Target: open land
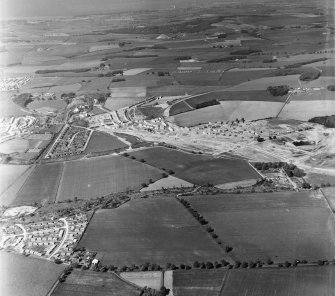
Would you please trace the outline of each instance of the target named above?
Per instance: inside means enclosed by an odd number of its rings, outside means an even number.
[[[89,295],[106,296],[138,296],[140,292],[134,287],[126,283],[120,279],[114,274],[108,273],[98,273],[93,271],[87,270],[82,271],[80,270],[73,270],[64,283],[60,283],[51,295],[54,296],[79,296],[84,295],[91,296]]]
[[[176,296],[180,295],[185,296],[220,296],[220,292],[222,288],[224,281],[228,271],[224,269],[220,270],[202,270],[196,269],[187,271],[183,270],[173,271],[173,292]]]
[[[193,208],[206,218],[222,240],[234,248],[234,253],[239,260],[265,260],[270,259],[277,262],[290,261],[297,259],[312,261],[322,260],[319,258],[334,258],[334,235],[335,220],[322,194],[309,192],[280,192],[282,193],[242,194],[211,196],[202,196],[187,198]]]
[[[230,270],[227,279],[220,295],[230,296],[247,295],[254,295],[254,293],[261,296],[270,295],[307,296],[322,295],[331,296],[335,288],[335,283],[334,278],[335,268],[332,266],[326,266],[324,267],[302,267],[291,269],[277,269],[273,268],[269,269],[263,269],[249,270],[251,269]]]
[[[160,147],[156,148],[151,148],[130,153],[138,159],[138,160],[143,159],[149,164],[153,166],[167,171],[171,170],[175,172],[176,177],[180,178],[193,184],[203,185],[208,183],[216,185],[246,179],[258,178],[260,176],[244,161],[209,157],[211,156],[198,155]]]
[[[17,194],[15,199],[12,204],[16,206],[24,204],[25,205],[29,205],[34,203],[49,202],[54,202],[61,177],[63,168],[63,163],[52,163],[50,164],[37,165],[23,185],[20,190]]]
[[[128,203],[116,209],[110,210],[103,210],[96,212],[91,221],[78,246],[84,247],[96,251],[103,256],[102,260],[104,264],[113,264],[117,266],[136,264],[142,264],[146,262],[150,262],[162,265],[181,262],[185,264],[191,264],[196,260],[218,260],[225,255],[224,251],[211,239],[206,232],[202,230],[200,225],[183,207],[178,201],[173,198],[153,198],[155,199],[132,200]]]
[[[142,183],[146,183],[151,179],[155,181],[161,178],[161,171],[142,163],[120,156],[104,156],[100,157],[79,160],[66,162],[64,165],[64,169],[57,197],[57,201],[62,201],[76,197],[80,198],[89,199],[93,197],[97,197],[114,192],[123,192],[134,189],[140,190]]]
[[[86,148],[85,153],[97,153],[102,152],[113,151],[123,149],[129,147],[124,142],[120,141],[117,137],[101,132],[93,132],[93,133]]]
[[[229,261],[272,260],[277,263],[299,259],[329,265],[321,267],[309,266],[280,269],[267,266],[247,269],[183,270],[173,271],[174,295],[332,295],[334,290],[334,270],[326,260],[334,260],[334,191],[332,187],[335,174],[335,135],[330,118],[306,122],[315,116],[334,115],[334,10],[324,3],[310,1],[303,4],[288,1],[281,3],[225,3],[190,6],[178,1],[174,7],[167,3],[158,10],[109,13],[82,16],[3,20],[1,29],[0,68],[0,144],[2,174],[0,204],[7,206],[36,205],[36,211],[23,217],[7,217],[0,226],[0,243],[13,252],[22,252],[24,243],[29,243],[28,254],[37,254],[46,248],[50,251],[49,239],[58,243],[50,257],[64,263],[84,264],[89,270],[74,269],[64,282],[57,285],[54,295],[137,295],[141,292],[106,270],[109,264],[118,265],[117,272],[137,270],[132,264],[157,263],[166,268],[166,263],[193,265],[194,261],[214,263],[224,258]],[[6,259],[5,290],[5,295],[46,295],[63,267],[10,254],[4,254],[16,259]],[[247,162],[286,162],[296,165],[308,174],[302,177],[292,177],[282,170],[261,170],[262,176]],[[214,229],[222,242],[221,246],[176,199],[190,192],[203,194],[186,198]],[[283,190],[282,184],[292,191],[280,192],[211,195],[219,191],[238,192]],[[161,272],[155,271],[151,285],[158,289],[161,283]],[[143,273],[129,275],[141,285],[149,281]],[[80,246],[97,252],[98,263],[93,263],[94,253],[75,248]],[[96,211],[81,240],[87,219]],[[234,249],[229,253],[223,246],[230,246]],[[172,270],[168,286],[172,288]],[[31,262],[27,269],[22,262]]]
[[[8,296],[43,296],[47,294],[57,280],[58,277],[64,268],[64,266],[56,265],[53,263],[45,260],[41,260],[33,258],[29,258],[19,255],[8,253],[1,251],[0,254],[1,267],[0,271],[1,277],[1,294]]]

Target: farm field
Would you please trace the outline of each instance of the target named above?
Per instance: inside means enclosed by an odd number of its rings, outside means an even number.
[[[175,104],[171,107],[169,111],[169,115],[172,116],[182,113],[191,111],[193,110],[191,106],[188,104],[184,102],[186,101],[182,101]]]
[[[270,74],[275,71],[272,69],[267,69],[269,70],[264,70],[244,71],[235,71],[229,70],[223,73],[221,77],[220,76],[219,84],[223,86],[233,86],[241,83],[260,78],[266,76]]]
[[[102,152],[113,151],[127,148],[129,146],[128,145],[121,141],[116,137],[112,135],[106,133],[94,131],[92,135],[86,148],[85,153],[97,153]]]
[[[144,98],[140,98],[132,97],[126,98],[122,97],[118,98],[113,98],[109,97],[105,103],[104,107],[108,109],[108,110],[115,111],[119,109],[124,108],[126,107],[142,101],[144,100]]]
[[[220,292],[226,276],[228,271],[226,269],[210,270],[194,269],[192,270],[177,270],[173,271],[173,294],[176,296],[221,296]]]
[[[154,289],[159,290],[163,285],[163,272],[161,271],[148,271],[144,272],[124,272],[120,273],[120,276],[124,279],[141,287],[150,287]]]
[[[312,296],[319,295],[330,296],[334,294],[335,288],[335,266],[323,266],[321,267],[302,267],[286,269],[277,269],[273,268],[269,269],[234,269],[230,270],[224,287],[220,295],[223,296],[238,296],[243,295],[250,296],[254,295],[261,296],[275,295],[282,296]]]
[[[323,194],[324,194],[327,199],[329,203],[331,208],[334,210],[335,210],[335,187],[331,187],[329,188],[323,188],[321,189]]]
[[[16,165],[0,164],[0,195],[20,177],[29,167],[28,165]]]
[[[290,99],[292,101],[323,101],[325,100],[334,101],[335,97],[335,93],[326,89],[322,89],[322,90],[305,92],[292,95]],[[324,102],[320,103],[323,104]]]
[[[29,147],[29,141],[21,138],[15,138],[13,139],[12,139],[2,143],[0,143],[0,153],[9,154],[17,152],[18,153],[22,153],[26,151]]]
[[[181,263],[188,264],[192,264],[195,260],[212,261],[218,260],[225,257],[225,253],[203,229],[200,225],[175,198],[165,198],[134,199],[116,209],[108,210],[100,210],[96,212],[91,221],[78,246],[83,247],[96,251],[103,256],[102,260],[103,264],[113,264],[117,266],[136,264],[138,265],[147,262],[159,264],[163,266],[167,263],[172,263],[178,265]]]
[[[167,172],[172,169],[175,173],[175,176],[188,182],[199,185],[208,183],[216,185],[228,182],[240,181],[246,179],[258,178],[259,176],[248,164],[246,161],[229,159],[217,158],[201,155],[196,155],[175,150],[159,147],[155,148],[150,148],[130,153],[131,156],[135,156],[137,160],[144,159],[149,164],[160,169],[165,168]]]
[[[108,90],[108,88],[111,82],[111,77],[100,77],[98,78],[92,77],[88,78],[86,78],[84,83],[82,83],[82,87],[79,90],[80,93],[86,93],[103,92],[107,92]]]
[[[151,179],[155,181],[161,178],[161,171],[157,169],[136,161],[120,156],[105,156],[73,161],[69,161],[64,164],[64,170],[59,190],[58,189],[57,201],[62,201],[76,197],[86,199],[94,198],[114,192],[123,192],[130,189],[139,190],[142,183],[146,183]]]
[[[146,88],[144,87],[112,87],[114,88],[110,88],[111,96],[111,98],[127,98],[131,97],[138,98],[145,97],[146,95]]]
[[[34,110],[40,111],[41,110],[57,111],[63,109],[67,106],[64,100],[56,100],[38,101],[36,100],[28,104],[27,108]]]
[[[227,88],[226,91],[245,91],[262,90],[266,90],[268,86],[287,85],[293,88],[297,88],[300,87],[299,78],[300,75],[289,75],[285,76],[265,77],[246,82],[244,82],[235,86]]]
[[[47,201],[54,201],[56,196],[63,169],[63,163],[51,163],[49,164],[45,164],[37,165],[27,179],[17,194],[15,199],[12,204],[12,206],[25,205],[30,205],[35,202],[39,203]]]
[[[232,246],[235,257],[241,261],[258,260],[265,260],[270,259],[276,262],[283,262],[287,260],[292,262],[296,259],[314,261],[333,258],[335,254],[333,233],[335,229],[335,220],[324,199],[323,195],[318,192],[282,192],[278,193],[236,194],[225,194],[213,196],[202,196],[185,198],[190,202],[192,207],[207,219],[222,241]]]
[[[22,173],[22,174],[18,176],[17,175],[15,180],[11,184],[6,181],[6,179],[4,179],[6,182],[2,183],[3,184],[8,185],[4,187],[1,189],[3,190],[0,195],[0,205],[3,205],[8,206],[12,203],[16,196],[19,191],[27,179],[34,168],[34,166],[31,166]],[[5,185],[0,185],[3,186]]]
[[[0,117],[6,117],[15,116],[17,117],[22,116],[29,115],[31,114],[27,111],[29,110],[25,110],[18,105],[13,102],[11,98],[12,95],[8,92],[0,92]]]
[[[204,72],[206,73],[180,73],[174,74],[174,77],[177,82],[182,85],[188,85],[205,86],[218,85],[219,81],[220,75],[219,73],[208,73]]]
[[[195,96],[186,100],[188,104],[192,106],[192,107],[196,107],[196,104],[209,101],[216,99],[220,101],[235,101],[233,100],[242,101],[255,101],[278,102],[284,102],[288,96],[281,96],[275,97],[265,90],[241,91],[228,91],[224,90],[222,91],[216,91],[201,95]]]
[[[298,120],[307,121],[312,118],[318,116],[324,116],[333,114],[331,110],[335,110],[335,100],[314,100],[302,101],[294,100],[285,105],[278,118],[285,119],[294,119]]]
[[[13,254],[0,251],[0,272],[1,282],[0,287],[1,295],[12,296],[44,296],[47,294],[54,284],[64,268],[62,265],[57,265],[52,262],[45,260],[41,260]]]
[[[220,103],[220,105],[208,106],[210,107],[203,108],[188,112],[179,114],[169,117],[169,121],[173,122],[179,126],[189,127],[207,123],[210,122],[215,122],[224,121],[225,119],[225,114],[221,105]]]
[[[67,278],[65,282],[59,284],[51,295],[52,296],[83,296],[81,295],[90,296],[138,296],[140,293],[139,289],[137,289],[121,280],[114,274],[108,272],[108,273],[97,272],[89,270],[80,270],[75,269],[71,273]]]
[[[190,183],[181,179],[177,178],[173,176],[169,175],[167,178],[163,178],[159,180],[152,184],[149,184],[148,187],[143,188],[142,187],[141,192],[157,190],[161,190],[162,188],[187,187],[191,187],[194,185]]]

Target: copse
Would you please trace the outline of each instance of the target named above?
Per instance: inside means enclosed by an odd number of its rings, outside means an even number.
[[[290,89],[291,88],[287,85],[281,85],[277,86],[269,86],[267,89],[268,92],[273,96],[282,96],[287,94]]]

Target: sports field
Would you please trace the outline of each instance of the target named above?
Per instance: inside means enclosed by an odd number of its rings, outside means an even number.
[[[113,151],[126,148],[129,146],[125,144],[125,143],[121,141],[116,137],[112,135],[106,133],[94,131],[86,148],[85,153],[97,153],[102,152]]]
[[[102,157],[98,157],[66,162],[64,165],[64,170],[60,186],[57,197],[58,202],[76,197],[85,199],[94,198],[114,192],[123,192],[129,189],[140,189],[142,183],[147,183],[151,179],[155,181],[161,178],[162,171],[142,163],[120,156],[104,156]]]
[[[136,264],[138,265],[147,262],[159,264],[163,266],[167,263],[178,264],[182,263],[187,264],[192,264],[195,260],[208,261],[214,261],[226,257],[225,253],[203,229],[200,225],[175,198],[163,198],[134,199],[118,208],[110,210],[100,210],[96,212],[91,221],[78,246],[83,247],[96,251],[104,256],[102,260],[103,264],[113,264],[117,266]]]
[[[89,270],[80,270],[75,269],[71,273],[66,279],[66,281],[58,284],[57,288],[55,290],[51,295],[54,296],[99,296],[137,296],[141,293],[139,290],[132,286],[119,279],[116,275],[108,272],[108,273],[97,272]]]
[[[15,199],[12,204],[12,206],[25,205],[29,205],[35,202],[54,201],[56,196],[63,168],[63,163],[51,163],[47,164],[37,165],[23,185],[20,190],[17,194]]]
[[[0,286],[0,294],[4,296],[45,296],[51,288],[64,268],[62,265],[57,265],[52,262],[45,260],[41,260],[33,258],[28,258],[24,256],[4,252],[0,250],[0,279],[1,277]]]
[[[279,193],[235,194],[225,194],[213,196],[206,196],[188,197],[192,207],[207,219],[223,242],[232,246],[237,259],[241,260],[265,260],[270,259],[277,262],[292,261],[296,259],[312,261],[327,259],[331,260],[335,254],[334,241],[335,220],[321,193],[309,192],[281,192]]]
[[[151,148],[130,153],[131,155],[136,157],[137,160],[144,159],[149,164],[158,168],[164,168],[167,172],[171,170],[175,172],[175,176],[188,182],[199,185],[208,183],[216,185],[231,182],[239,181],[247,179],[259,178],[258,173],[250,167],[246,161],[234,159],[215,158],[210,156],[196,155],[162,147]]]
[[[234,269],[230,270],[225,284],[220,296],[251,296],[255,295],[260,296],[267,296],[271,295],[282,296],[315,296],[317,295],[330,296],[334,295],[335,287],[335,266],[323,266],[321,267],[307,267],[276,269],[278,268],[264,269]]]
[[[210,270],[195,269],[191,270],[179,270],[173,271],[173,292],[175,296],[220,296],[220,291],[227,273],[227,269]]]

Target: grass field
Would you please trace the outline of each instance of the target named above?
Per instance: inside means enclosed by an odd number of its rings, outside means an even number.
[[[223,73],[219,81],[219,84],[223,86],[232,86],[245,82],[263,77],[270,74],[271,73],[275,71],[272,69],[267,69],[265,70],[245,71],[227,71]]]
[[[234,248],[233,252],[239,260],[265,260],[269,258],[277,262],[292,261],[296,259],[314,261],[333,258],[335,254],[334,242],[335,219],[326,204],[322,194],[311,192],[282,192],[278,193],[240,194],[192,197],[188,198],[193,208],[206,218],[222,240]]]
[[[20,190],[17,194],[15,199],[12,204],[13,206],[24,205],[29,205],[35,202],[54,201],[56,196],[63,168],[63,163],[52,163],[50,164],[37,165],[23,185]]]
[[[194,110],[190,107],[191,106],[182,101],[175,104],[171,107],[169,111],[169,115],[172,116],[182,113]]]
[[[285,105],[278,118],[285,119],[294,119],[298,120],[307,121],[313,117],[320,116],[333,115],[334,112],[331,110],[335,110],[335,100],[311,100],[305,101],[299,100],[294,100]]]
[[[32,110],[38,110],[43,108],[47,108],[50,110],[55,111],[63,109],[67,106],[66,105],[65,101],[61,100],[54,100],[40,101],[34,100],[36,101],[31,102],[27,107]]]
[[[0,153],[10,154],[15,152],[22,153],[26,151],[29,147],[29,141],[21,138],[16,138],[12,139],[2,143],[0,143]]]
[[[124,279],[141,287],[149,287],[158,290],[163,286],[163,272],[161,271],[147,271],[145,272],[124,272],[120,273],[120,276]]]
[[[64,268],[62,265],[56,265],[52,262],[45,260],[41,260],[33,258],[28,258],[24,256],[12,254],[1,251],[0,254],[0,275],[1,279],[0,284],[0,291],[2,296],[45,296],[51,288]]]
[[[143,188],[142,187],[141,192],[157,190],[161,190],[163,188],[187,187],[191,187],[194,185],[190,183],[181,179],[174,177],[171,175],[170,174],[167,178],[163,178],[159,180],[152,184],[149,184],[148,187]]]
[[[123,192],[129,189],[139,190],[144,182],[148,183],[149,179],[155,181],[161,178],[161,171],[142,163],[120,156],[106,156],[102,157],[99,157],[74,161],[65,162],[63,175],[58,193],[57,200],[61,201],[74,198],[75,197],[87,199],[97,197],[114,192]]]
[[[167,263],[180,264],[180,263],[191,264],[196,260],[209,261],[218,260],[225,257],[225,253],[208,235],[201,227],[201,226],[187,211],[177,200],[171,197],[171,198],[134,199],[118,208],[111,210],[101,210],[95,213],[78,246],[94,250],[103,255],[102,264],[113,264],[117,266],[136,264],[141,264],[148,262],[159,264],[163,266]]]
[[[259,176],[245,161],[210,157],[211,156],[196,155],[166,148],[159,147],[157,148],[151,148],[134,152],[130,154],[139,160],[143,158],[149,164],[158,168],[165,168],[166,171],[173,170],[176,176],[190,183],[200,185],[210,183],[215,185],[229,182],[240,181],[246,179],[258,178]]]
[[[323,188],[321,189],[323,193],[326,197],[329,203],[331,208],[334,210],[335,210],[335,187],[332,187],[328,188]],[[334,186],[335,184],[331,184]]]
[[[140,98],[132,97],[126,98],[122,97],[118,98],[113,98],[109,97],[106,102],[104,106],[106,108],[112,111],[116,111],[116,110],[130,106],[143,100],[144,100],[144,98]]]
[[[19,105],[15,104],[11,98],[11,94],[10,93],[0,92],[0,117],[7,117],[14,116],[16,117],[23,116],[31,114],[21,108]]]
[[[174,77],[176,81],[180,84],[185,85],[197,85],[195,86],[204,85],[218,85],[219,81],[220,75],[219,73],[208,73],[204,72],[206,73],[180,73],[174,74]]]
[[[220,291],[227,273],[227,269],[211,270],[207,270],[195,269],[193,270],[181,270],[173,271],[173,294],[176,296],[220,296]]]
[[[121,149],[124,149],[128,147],[128,145],[121,141],[119,139],[112,135],[106,133],[94,131],[86,148],[85,153],[97,153],[102,152],[113,151]]]
[[[303,267],[287,269],[253,269],[255,270],[246,269],[230,270],[225,284],[221,296],[241,296],[239,295],[250,296],[254,295],[261,296],[277,295],[280,296],[313,296],[317,295],[330,296],[334,295],[335,287],[335,266],[325,266],[321,267]]]
[[[65,282],[59,284],[55,290],[51,295],[54,296],[99,296],[137,296],[141,293],[139,290],[121,280],[115,275],[111,273],[107,273],[97,272],[89,270],[84,271],[75,269],[71,273],[67,278]]]
[[[246,120],[255,120],[263,118],[276,117],[279,112],[284,105],[284,103],[278,102],[242,101],[221,101],[220,103],[224,113],[225,114],[224,121],[232,121],[237,119],[235,118],[243,118]]]

